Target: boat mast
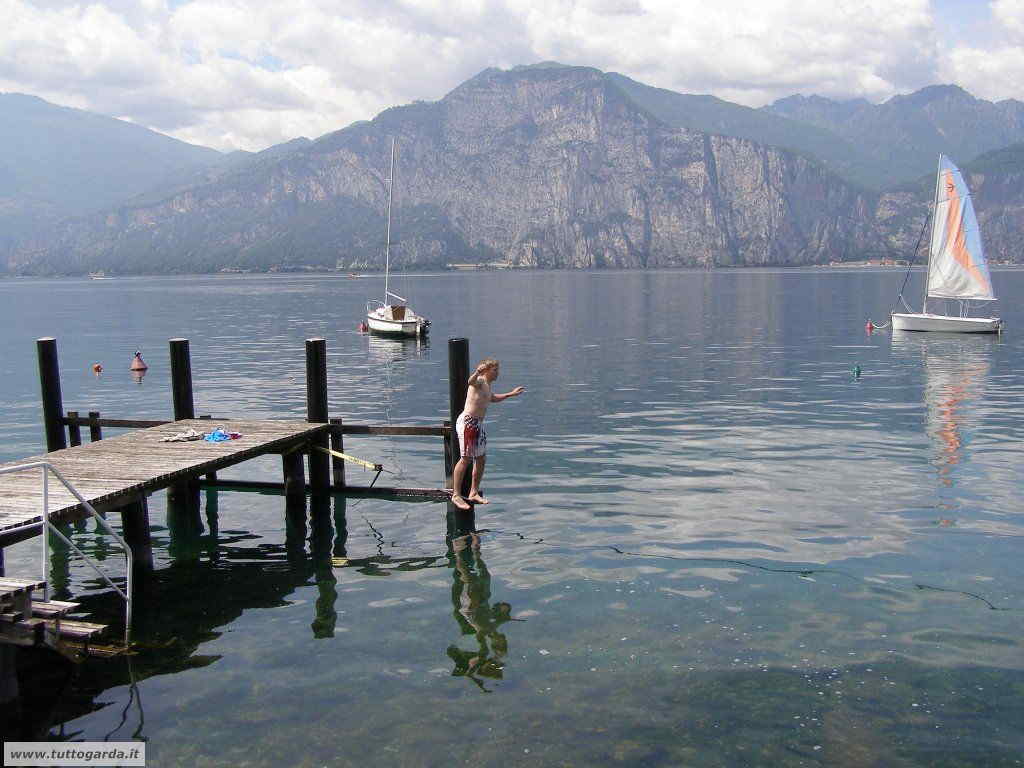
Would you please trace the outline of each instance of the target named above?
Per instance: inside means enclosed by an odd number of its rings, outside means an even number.
[[[938,163],[932,212],[932,221],[931,236],[928,247],[928,257],[924,282],[922,309],[922,314],[927,314],[927,306],[930,269],[930,264],[932,256],[932,248],[934,241],[935,231],[934,233],[937,217],[937,206],[939,190],[941,179],[942,155],[940,152]]]
[[[394,174],[395,154],[395,139],[392,137],[390,167],[388,182],[388,195],[387,214],[386,237],[385,256],[386,264],[384,305],[387,306],[389,299],[389,259],[390,237]]]

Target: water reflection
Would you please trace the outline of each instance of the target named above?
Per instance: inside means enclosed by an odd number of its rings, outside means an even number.
[[[924,402],[926,409],[926,432],[933,445],[935,464],[941,484],[949,489],[955,485],[957,474],[970,459],[966,449],[972,432],[981,422],[980,407],[988,382],[993,350],[998,341],[992,338],[958,335],[917,334],[906,332],[893,332],[892,343],[894,353],[902,357],[921,360],[924,374]]]
[[[426,357],[429,357],[430,344],[429,339],[412,338],[392,338],[372,336],[368,335],[366,339],[370,362],[380,365]]]
[[[503,601],[491,602],[491,575],[482,556],[479,535],[475,532],[452,539],[451,557],[453,568],[453,583],[451,597],[454,617],[462,636],[473,636],[477,647],[466,651],[454,643],[445,651],[454,664],[452,676],[463,676],[471,680],[484,692],[492,692],[485,686],[484,679],[502,680],[508,648],[507,638],[498,628],[511,620],[511,604]]]

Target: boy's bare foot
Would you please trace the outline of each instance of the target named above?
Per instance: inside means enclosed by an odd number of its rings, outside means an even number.
[[[479,493],[469,495],[467,498],[470,501],[477,504],[490,504],[489,500],[484,497]]]
[[[452,501],[453,505],[459,509],[466,511],[471,509],[471,505],[461,496],[457,494],[452,494]]]

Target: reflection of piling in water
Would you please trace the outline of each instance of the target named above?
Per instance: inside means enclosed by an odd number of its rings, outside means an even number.
[[[315,602],[315,617],[311,625],[314,637],[318,639],[334,637],[337,620],[336,602],[337,598],[336,579],[332,564],[332,550],[336,545],[331,514],[331,500],[324,496],[314,496],[311,501],[311,514],[312,530],[310,538],[311,558],[318,591],[318,595]],[[344,499],[339,499],[342,508],[334,507],[334,518],[345,517]]]
[[[50,554],[50,574],[51,598],[58,600],[67,600],[71,597],[70,586],[70,569],[71,549],[62,538],[52,533],[48,533]],[[61,534],[70,539],[71,533],[71,526],[65,523],[55,526]]]

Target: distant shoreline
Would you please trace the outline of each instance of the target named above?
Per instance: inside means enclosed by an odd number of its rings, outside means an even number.
[[[738,265],[720,266],[710,270],[697,266],[678,267],[672,266],[625,268],[568,268],[550,269],[535,267],[452,265],[446,268],[427,269],[392,272],[399,275],[414,275],[427,274],[438,275],[478,272],[570,272],[607,274],[663,271],[703,273],[773,270],[819,270],[823,269],[846,270],[860,269],[881,270],[921,269],[926,265],[923,261],[909,266],[905,261],[886,264],[860,261],[856,262],[836,262],[824,264],[784,265]],[[384,270],[360,271],[325,269],[304,269],[300,270],[221,270],[210,272],[146,272],[115,274],[108,273],[101,278],[93,277],[89,273],[67,274],[0,274],[0,280],[51,279],[92,280],[106,283],[120,279],[131,279],[147,277],[161,277],[166,278],[195,276],[222,277],[273,276],[277,277],[318,276],[346,279],[370,278],[383,276]],[[1008,263],[989,263],[990,270],[1023,269],[1024,264]]]

